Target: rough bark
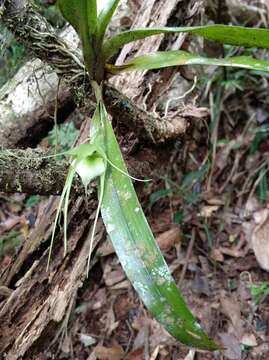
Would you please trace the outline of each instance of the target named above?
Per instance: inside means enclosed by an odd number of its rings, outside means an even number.
[[[60,85],[58,90],[58,83],[59,79],[55,72],[49,67],[44,65],[40,60],[37,59],[32,61],[28,61],[18,72],[0,91],[0,143],[3,148],[24,148],[30,146],[36,146],[40,141],[54,125],[55,121],[58,123],[64,121],[69,114],[74,110],[75,104],[70,93],[64,84]],[[55,114],[57,108],[56,118]]]
[[[0,152],[0,191],[7,193],[11,193],[20,192],[29,194],[50,195],[56,195],[60,194],[63,188],[68,167],[67,162],[57,160],[54,158],[45,158],[48,153],[44,151],[28,149],[26,150],[5,150]],[[78,181],[74,182],[74,190],[83,192],[83,190]]]

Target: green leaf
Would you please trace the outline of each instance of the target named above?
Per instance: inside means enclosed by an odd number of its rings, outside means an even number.
[[[40,203],[42,199],[40,195],[30,195],[25,202],[25,206],[27,209],[32,207],[35,206]]]
[[[87,28],[89,34],[94,34],[96,29],[97,23],[97,9],[96,0],[58,0],[58,5],[63,16],[75,29],[79,34],[82,28]]]
[[[92,123],[91,134],[91,141],[98,147],[102,147],[106,154],[108,161],[107,168],[103,184],[99,182],[99,203],[101,200],[101,210],[103,220],[116,252],[123,268],[131,282],[146,306],[157,319],[175,338],[187,345],[208,350],[215,350],[219,347],[206,335],[187,307],[173,279],[150,229],[134,190],[131,180],[127,175],[127,169],[125,165],[116,139],[103,104],[99,104],[100,108],[100,121]],[[116,168],[109,163],[115,164]]]
[[[203,165],[199,168],[200,169],[191,172],[184,176],[181,186],[182,189],[185,190],[193,185],[193,183],[201,179],[205,174],[208,170],[208,165],[207,163]]]
[[[183,212],[179,211],[177,211],[173,216],[173,223],[177,225],[181,225],[183,221]]]
[[[269,72],[269,61],[265,60],[256,59],[249,56],[240,56],[228,58],[221,59],[204,57],[199,55],[193,54],[183,51],[177,50],[179,51],[162,51],[149,54],[137,57],[130,61],[122,65],[118,66],[107,64],[106,66],[108,71],[115,73],[122,71],[145,70],[157,69],[171,66],[190,65],[211,65],[231,67],[236,67],[256,70]]]
[[[93,78],[93,74],[95,62],[94,54],[96,49],[95,48],[96,44],[94,42],[95,35],[97,28],[97,9],[96,0],[58,0],[58,5],[63,16],[74,28],[80,37],[81,38],[84,57],[85,63],[90,74]]]
[[[98,40],[102,42],[108,25],[118,5],[120,0],[103,0],[101,1],[99,0],[97,5],[98,14]],[[98,8],[99,5],[100,8]]]
[[[214,24],[216,25],[211,25],[192,27],[163,27],[134,29],[120,33],[109,39],[105,43],[103,49],[104,49],[105,59],[107,60],[123,46],[128,43],[151,36],[161,34],[186,32],[201,36],[208,39],[228,44],[243,46],[254,47],[269,48],[269,32],[267,29],[251,28],[238,26],[222,25]]]
[[[151,194],[149,200],[151,204],[155,203],[158,200],[162,198],[167,196],[168,195],[174,191],[171,189],[162,189],[160,190],[159,190]]]
[[[267,172],[267,168],[263,169],[260,170],[259,175],[260,180],[258,186],[257,190],[258,196],[259,201],[263,203],[266,199],[268,188],[268,181]]]
[[[269,295],[269,283],[267,282],[263,282],[259,285],[252,285],[250,289],[252,298],[257,305]]]

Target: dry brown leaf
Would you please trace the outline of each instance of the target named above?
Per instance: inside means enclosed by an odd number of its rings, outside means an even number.
[[[161,325],[155,320],[150,318],[149,323],[151,331],[151,335],[149,340],[150,348],[151,352],[154,352],[154,348],[155,349],[159,346],[163,345],[167,346],[176,344],[176,340],[164,329],[162,325]]]
[[[122,270],[119,269],[117,270],[112,271],[109,273],[104,274],[104,278],[106,286],[112,286],[120,282],[125,279],[125,275]]]
[[[0,223],[0,226],[1,232],[5,232],[9,231],[22,221],[22,216],[10,216],[10,217],[5,220],[5,221]]]
[[[103,307],[107,302],[107,293],[106,288],[102,287],[104,288],[99,288],[94,295],[91,307],[92,310],[97,310]]]
[[[216,261],[219,262],[224,262],[224,258],[223,254],[219,249],[215,248],[213,248],[211,252],[211,258]]]
[[[251,246],[254,252],[255,256],[257,260],[260,265],[264,270],[269,271],[269,209],[264,209],[254,214],[254,218],[256,225],[253,231],[251,238]]]
[[[146,326],[149,326],[152,320],[149,318],[144,317],[142,316],[138,316],[137,318],[136,316],[132,323],[132,328],[138,331],[142,328]]]
[[[109,237],[108,236],[106,240],[98,249],[98,255],[104,257],[102,256],[107,256],[113,254],[115,251],[111,241]]]
[[[237,258],[244,257],[246,254],[246,249],[241,250],[240,248],[239,250],[237,246],[235,246],[231,248],[225,247],[219,247],[218,250],[223,254],[227,255],[231,257]]]
[[[195,293],[200,295],[203,294],[207,296],[210,296],[211,292],[210,291],[209,283],[208,279],[199,268],[197,268],[194,279],[192,283],[192,289]]]
[[[225,358],[231,360],[241,360],[241,357],[242,353],[240,344],[237,338],[232,334],[224,333],[220,333],[222,334],[219,334],[222,344],[225,349],[224,354]]]
[[[175,245],[175,244],[180,242],[181,240],[181,233],[179,227],[174,227],[169,230],[159,235],[156,240],[161,250],[168,250]]]
[[[219,209],[219,205],[205,205],[207,206],[203,206],[200,213],[199,214],[201,217],[210,218],[214,212],[215,212]]]
[[[252,351],[253,359],[267,359],[268,357],[269,349],[269,345],[267,341],[266,341],[254,348],[253,349]]]
[[[130,298],[125,295],[123,296],[118,296],[115,301],[114,306],[114,310],[117,320],[127,320],[128,318],[128,314],[131,308],[135,307],[134,306],[130,300]]]
[[[158,345],[153,352],[150,358],[150,360],[156,360],[158,355],[160,351],[160,348],[162,348]]]
[[[142,348],[138,349],[137,349],[128,354],[126,358],[124,359],[127,360],[143,360],[144,358],[144,349]]]
[[[97,358],[97,359],[102,360],[121,360],[124,354],[124,350],[123,349],[120,345],[115,343],[113,347],[105,347],[101,345],[97,345],[94,351]]]
[[[128,289],[130,286],[130,284],[129,280],[124,280],[110,287],[111,290],[115,290]]]
[[[240,338],[242,336],[244,323],[242,319],[241,318],[241,312],[240,303],[235,298],[226,296],[222,296],[220,300],[222,313],[228,317],[230,319],[235,330],[236,335]]]
[[[146,344],[148,343],[149,339],[149,328],[145,321],[145,325],[141,328],[140,328],[138,333],[134,341],[133,347],[133,351],[134,350],[142,348],[144,349]]]
[[[268,0],[249,1],[243,0],[226,0],[226,6],[233,20],[237,23],[245,24],[245,26],[253,26],[260,22],[263,18],[265,19],[267,15],[267,11],[265,7],[267,4]]]
[[[110,336],[115,329],[119,326],[119,321],[116,321],[116,319],[114,311],[112,306],[110,306],[110,307],[106,312],[106,324],[105,329],[106,327],[107,336]]]

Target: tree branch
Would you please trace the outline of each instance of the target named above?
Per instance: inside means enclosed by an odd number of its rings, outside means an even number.
[[[29,194],[50,195],[56,195],[60,194],[63,188],[68,167],[67,161],[58,161],[54,158],[44,158],[48,153],[41,150],[36,150],[28,149],[26,150],[4,150],[0,152],[0,191],[10,193],[20,192]],[[74,189],[80,189],[77,181]]]

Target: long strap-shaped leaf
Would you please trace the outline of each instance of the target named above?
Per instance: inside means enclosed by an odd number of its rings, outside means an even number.
[[[216,25],[211,25],[192,27],[162,27],[150,28],[134,29],[120,33],[109,39],[103,45],[104,57],[107,62],[111,56],[116,53],[123,46],[128,43],[151,36],[160,34],[186,32],[202,36],[210,40],[218,41],[223,43],[242,46],[269,48],[269,30],[266,29],[242,27],[238,26],[222,25],[214,24]]]
[[[213,58],[209,58],[179,50],[174,51],[162,51],[144,55],[137,57],[126,63],[118,66],[107,64],[106,67],[109,72],[116,73],[122,71],[142,70],[146,70],[157,69],[171,66],[188,65],[210,65],[223,66],[236,67],[269,72],[269,61],[265,60],[256,59],[252,57],[248,56],[240,56],[228,58],[221,59]]]
[[[156,243],[139,202],[130,179],[126,174],[127,170],[121,155],[120,149],[107,115],[104,105],[100,102],[100,120],[99,124],[95,121],[92,125],[91,131],[93,135],[92,140],[96,145],[103,148],[108,158],[118,169],[108,164],[103,184],[99,183],[99,196],[101,192],[100,187],[104,185],[101,207],[102,217],[115,249],[124,270],[146,306],[150,311],[176,339],[187,345],[202,349],[213,350],[219,348],[203,331],[187,307],[173,279],[162,255]]]
[[[97,5],[101,5],[100,11],[99,11],[98,12],[98,33],[99,41],[103,41],[104,34],[114,12],[115,11],[120,0],[102,0],[100,4],[98,2]]]
[[[95,58],[94,39],[95,33],[97,29],[97,9],[96,0],[58,0],[57,3],[63,16],[75,29],[81,38],[83,50],[84,58],[86,65],[91,77],[93,77],[95,62],[94,64]]]

